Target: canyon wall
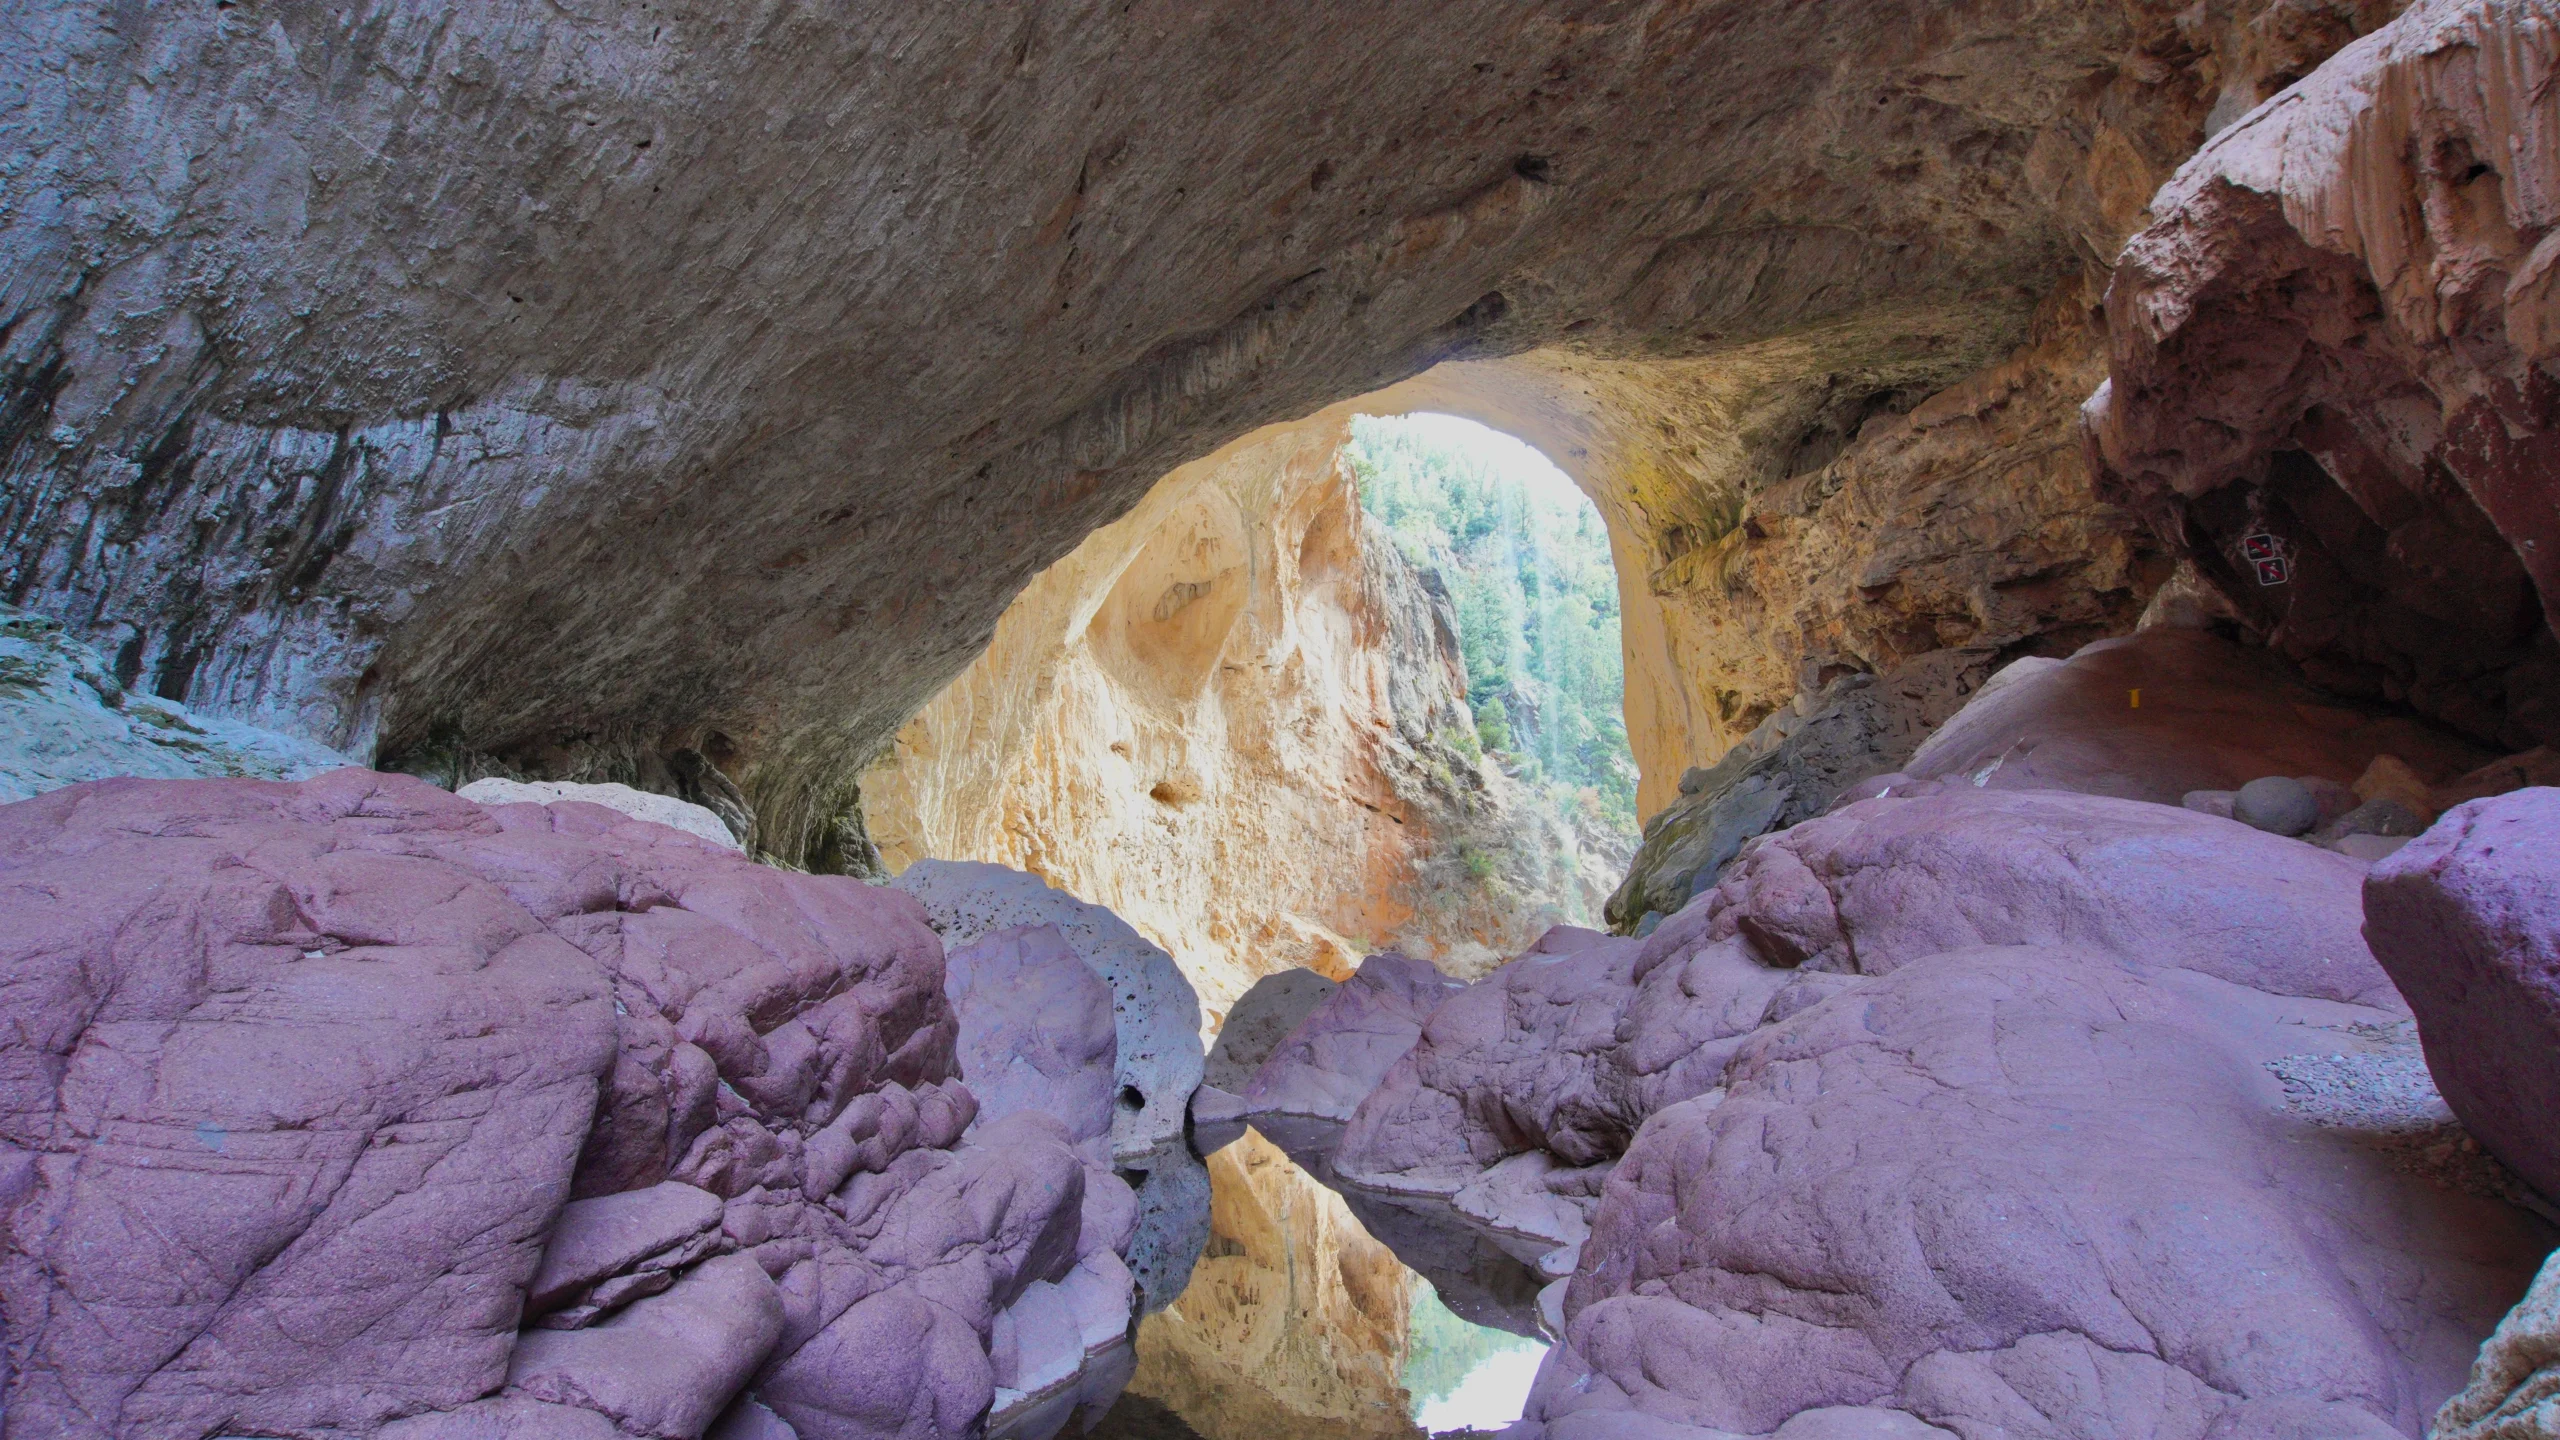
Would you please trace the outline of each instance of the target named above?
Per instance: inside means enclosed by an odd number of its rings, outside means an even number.
[[[1637,674],[1666,675],[1636,701],[1650,794],[1796,685],[1796,643],[1693,643],[1729,574],[1777,579],[1791,566],[1722,563],[1745,496],[1810,468],[1825,447],[2024,344],[2037,306],[2110,254],[2169,165],[2311,51],[2372,19],[2350,0],[2231,5],[2030,0],[1948,6],[1466,1],[1283,13],[1246,3],[586,12],[495,0],[425,11],[293,1],[176,12],[64,0],[29,11],[0,65],[0,132],[18,161],[0,181],[0,588],[114,655],[119,683],[458,780],[476,771],[637,783],[751,813],[759,852],[827,869],[854,855],[853,774],[982,647],[1012,595],[1180,464],[1242,435],[1455,359],[1524,354],[1571,386],[1701,393],[1694,412],[1643,408],[1608,422],[1645,440],[1611,460],[1630,572],[1666,597]],[[2011,631],[2020,600],[1983,601],[1970,562],[1901,567],[1900,638]],[[1805,648],[1860,657],[1884,641],[1822,621]],[[2113,599],[2061,606],[2055,628],[2113,623]],[[2134,571],[2108,558],[2090,581],[2112,595]]]
[[[1173,474],[1129,516],[1099,531],[1036,580],[1006,613],[986,653],[910,722],[861,781],[866,818],[890,870],[927,856],[992,861],[1035,873],[1126,918],[1171,951],[1198,988],[1212,1025],[1257,977],[1297,965],[1340,977],[1369,952],[1396,945],[1460,974],[1478,973],[1555,922],[1589,922],[1626,862],[1625,848],[1595,818],[1556,804],[1473,756],[1466,681],[1449,605],[1364,514],[1339,452],[1347,422],[1336,414],[1265,430]]]

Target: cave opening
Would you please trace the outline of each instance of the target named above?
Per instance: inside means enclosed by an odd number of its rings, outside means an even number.
[[[896,884],[955,860],[1009,865],[1116,913],[1169,956],[1200,995],[1209,1084],[1245,1088],[1241,1070],[1220,1067],[1271,1025],[1261,1000],[1299,984],[1331,990],[1387,972],[1421,996],[1479,977],[1559,925],[1592,930],[1636,846],[1637,765],[1628,743],[1620,565],[1603,512],[1545,450],[1506,430],[1387,392],[1262,431],[1165,477],[1138,509],[1038,577],[1006,613],[984,655],[916,718],[861,782],[868,820]],[[1313,1422],[1383,1439],[1515,1421],[1546,1343],[1536,1306],[1543,1279],[1499,1248],[1414,1237],[1464,1237],[1464,1222],[1434,1206],[1385,1203],[1327,1169],[1346,1109],[1311,1122],[1316,1134],[1252,1132],[1207,1157],[1197,1257],[1136,1332],[1132,1413],[1154,1404],[1210,1440],[1275,1433]]]
[[[31,0],[0,63],[15,142],[0,202],[0,1431],[11,1437],[789,1440],[1426,1440],[2145,1434],[2163,1440],[2549,1435],[2560,1378],[2560,636],[2560,0],[2058,0],[2026,6],[1561,3],[793,7],[105,6]]]
[[[1601,512],[1561,469],[1531,444],[1470,419],[1426,411],[1393,416],[1353,416],[1346,458],[1359,481],[1361,502],[1454,617],[1463,660],[1475,751],[1494,758],[1505,773],[1550,791],[1555,804],[1579,808],[1586,822],[1634,843],[1637,775],[1624,718],[1624,668],[1617,576]]]

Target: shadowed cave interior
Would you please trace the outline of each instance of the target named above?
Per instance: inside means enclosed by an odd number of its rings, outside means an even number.
[[[235,4],[191,8],[32,4],[0,56],[0,1440],[1421,1440],[2558,1440],[2560,975],[2560,13],[2549,0],[1441,1],[1358,10],[1191,0],[828,7]]]

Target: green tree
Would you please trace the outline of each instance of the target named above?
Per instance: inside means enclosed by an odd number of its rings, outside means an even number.
[[[1595,793],[1604,815],[1633,828],[1635,772],[1623,722],[1623,669],[1617,588],[1604,525],[1588,498],[1528,447],[1477,426],[1439,416],[1369,417],[1354,417],[1348,453],[1364,505],[1414,564],[1439,571],[1450,590],[1480,743],[1511,772],[1536,782]]]

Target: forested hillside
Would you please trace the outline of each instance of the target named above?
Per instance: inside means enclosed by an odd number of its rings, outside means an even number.
[[[1382,523],[1415,566],[1438,573],[1455,606],[1476,720],[1475,744],[1523,780],[1583,793],[1614,823],[1634,829],[1635,774],[1622,716],[1623,669],[1617,590],[1604,525],[1590,501],[1540,453],[1517,440],[1452,416],[1354,417],[1349,453],[1365,508]]]

